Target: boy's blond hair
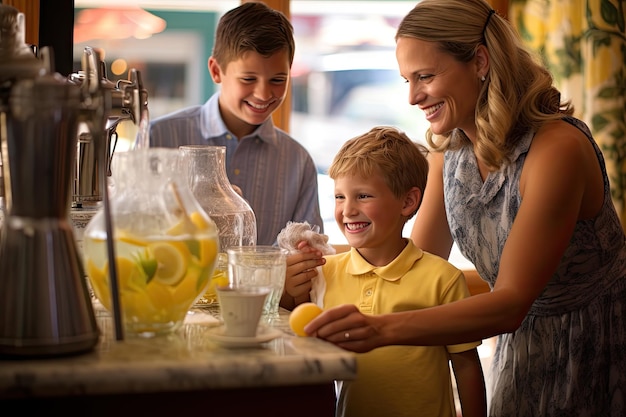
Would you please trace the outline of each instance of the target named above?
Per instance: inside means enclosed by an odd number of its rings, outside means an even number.
[[[268,57],[279,51],[287,50],[289,59],[289,67],[293,62],[295,51],[295,42],[293,34],[293,27],[284,14],[260,2],[247,2],[227,12],[221,17],[218,23],[212,55],[224,72],[229,63],[242,57],[246,52],[254,51],[265,57]]]
[[[333,180],[346,175],[351,176],[356,175],[366,177],[376,174],[380,174],[396,198],[402,198],[412,188],[417,186],[424,193],[428,172],[428,163],[426,157],[428,151],[426,147],[414,142],[404,133],[395,128],[381,126],[372,128],[369,132],[346,141],[337,153],[327,173]]]

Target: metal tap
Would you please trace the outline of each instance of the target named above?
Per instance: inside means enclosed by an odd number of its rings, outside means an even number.
[[[100,176],[102,166],[107,176],[111,175],[110,167],[117,140],[117,128],[120,122],[128,120],[141,127],[137,141],[142,146],[145,141],[143,133],[148,130],[141,129],[148,119],[148,94],[143,84],[140,72],[134,68],[129,71],[128,78],[114,83],[107,78],[105,62],[100,59],[99,51],[87,46],[83,53],[81,70],[69,76],[70,82],[80,85],[84,93],[86,108],[97,113],[98,106],[104,113],[93,115],[93,121],[87,129],[80,132],[77,145],[77,158],[74,171],[74,189],[72,201],[74,207],[81,207],[85,204],[95,204],[103,200],[103,187],[107,182]],[[96,133],[99,122],[102,127],[102,136]]]

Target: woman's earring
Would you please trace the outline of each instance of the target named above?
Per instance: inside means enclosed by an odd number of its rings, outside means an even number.
[[[484,75],[481,77],[481,80],[483,83],[486,79]]]

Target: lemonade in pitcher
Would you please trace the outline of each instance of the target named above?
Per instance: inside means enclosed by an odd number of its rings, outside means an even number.
[[[111,289],[110,256],[114,257],[122,319],[126,331],[132,334],[147,337],[170,333],[180,327],[192,305],[209,287],[219,251],[218,228],[194,198],[185,181],[177,179],[179,156],[177,149],[150,148],[145,150],[134,150],[117,156],[119,163],[112,167],[130,174],[122,177],[115,175],[115,194],[111,202],[111,217],[113,232],[113,256],[107,252],[107,229],[103,211],[97,212],[85,230],[83,240],[84,265],[90,283],[96,297],[109,312],[114,313]]]
[[[130,332],[146,336],[174,331],[182,322],[189,308],[207,290],[216,260],[217,250],[216,235],[199,233],[140,238],[128,234],[118,229],[114,234],[115,250],[119,293],[125,327]],[[107,310],[112,311],[109,268],[107,257],[105,236],[89,235],[84,242],[85,264],[88,277],[96,296]]]
[[[217,258],[215,268],[210,280],[209,279],[209,284],[205,292],[196,302],[199,305],[208,305],[217,303],[217,288],[228,286],[230,282],[228,274],[228,257],[227,253],[221,252],[217,254]]]

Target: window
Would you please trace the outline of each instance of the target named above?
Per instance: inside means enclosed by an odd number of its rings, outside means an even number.
[[[380,1],[376,2],[336,1],[331,2],[315,0],[291,0],[290,6],[296,41],[296,55],[292,70],[292,108],[289,132],[309,150],[318,168],[321,208],[326,231],[332,243],[342,244],[347,242],[335,223],[333,183],[325,173],[334,155],[345,140],[365,132],[375,125],[393,125],[405,131],[413,140],[422,142],[428,126],[421,111],[408,104],[408,88],[397,69],[395,55],[395,29],[404,15],[414,6],[414,0]],[[182,7],[175,1],[146,5],[147,11],[165,19],[167,23],[165,30],[143,39],[91,39],[74,45],[75,70],[80,69],[80,58],[85,46],[103,49],[109,80],[125,79],[129,68],[139,69],[148,92],[150,117],[154,118],[186,106],[204,103],[216,89],[208,74],[207,60],[211,52],[215,25],[223,13],[240,4],[240,0],[224,0],[214,1],[188,0]],[[131,144],[137,131],[131,122],[122,122],[117,130],[121,140],[116,149],[121,152]],[[120,6],[103,0],[76,0],[75,9]],[[457,265],[464,268],[472,266],[454,248],[451,260]],[[125,61],[125,70],[114,72],[111,65],[118,59]],[[147,2],[136,0],[129,2],[141,6]],[[404,230],[408,237],[412,222]]]

